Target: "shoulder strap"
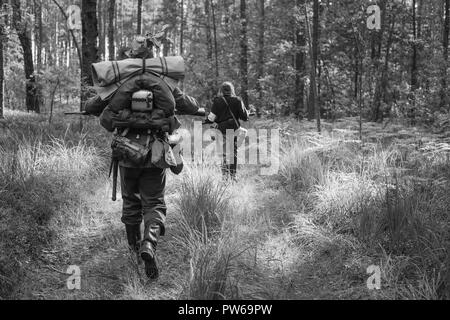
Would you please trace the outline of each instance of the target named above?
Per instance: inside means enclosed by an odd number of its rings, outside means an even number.
[[[164,84],[169,90],[171,93],[172,91],[172,90],[168,83],[167,83],[165,79],[166,75],[167,65],[163,63],[165,62],[167,63],[165,59],[160,58],[162,71],[163,74],[158,74],[157,72],[150,70],[146,70],[146,62],[144,58],[143,61],[143,65],[142,74],[147,73],[149,73],[161,79]]]
[[[127,126],[121,134],[122,137],[124,137],[129,133],[129,129]]]
[[[225,98],[226,97],[222,97],[222,98],[227,106],[228,110],[232,117],[237,127],[239,128],[240,126],[239,122],[238,122],[230,108],[229,104],[228,103]]]

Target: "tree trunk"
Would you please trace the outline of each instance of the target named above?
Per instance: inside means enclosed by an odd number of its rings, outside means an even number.
[[[334,122],[336,119],[336,105],[337,107],[336,99],[335,90],[330,78],[330,75],[329,70],[325,64],[323,66],[326,84],[328,89],[331,94],[332,106],[328,110],[327,115],[327,119],[330,119]]]
[[[415,103],[416,105],[415,96],[415,92],[418,86],[418,68],[417,63],[418,59],[417,40],[417,0],[412,0],[412,16],[413,36],[412,51],[411,74],[411,102],[412,106],[409,117],[410,117],[413,125],[415,122]]]
[[[55,56],[56,66],[59,66],[60,64],[59,46],[59,34],[58,21],[56,21],[55,24],[54,41],[54,52]]]
[[[13,14],[13,21],[14,27],[18,35],[21,46],[23,50],[24,66],[25,75],[26,79],[26,103],[27,111],[34,111],[39,114],[40,110],[39,102],[37,98],[37,87],[34,72],[32,49],[32,45],[30,35],[26,21],[22,21],[20,2],[20,0],[12,0]]]
[[[205,21],[206,33],[207,53],[207,57],[209,62],[211,63],[212,59],[212,45],[211,26],[210,19],[211,13],[210,4],[210,0],[205,0],[205,5],[204,3],[205,9]]]
[[[214,45],[215,65],[215,83],[216,87],[218,86],[219,72],[218,53],[217,33],[217,27],[216,22],[215,9],[213,0],[209,0],[211,1],[211,4],[212,19],[213,31]]]
[[[60,83],[60,81],[59,77],[58,77],[54,88],[52,92],[51,99],[50,108],[49,123],[51,123],[53,114],[54,98],[55,98],[56,90],[57,90]]]
[[[116,1],[114,0],[109,0],[108,17],[109,22],[108,29],[108,42],[109,60],[111,61],[115,60],[115,55],[116,57],[115,50],[114,38],[114,34],[115,28],[114,30],[115,11]]]
[[[82,0],[82,54],[83,56],[81,72],[82,92],[82,97],[81,104],[83,106],[88,97],[87,92],[87,86],[93,86],[93,82],[91,74],[91,65],[98,61],[97,38],[98,35],[96,11],[97,7],[97,0]]]
[[[447,78],[448,58],[449,52],[448,48],[449,44],[450,24],[450,0],[445,0],[445,18],[444,22],[443,41],[443,56],[444,64],[442,69],[441,88],[441,95],[440,108],[448,108],[447,83]]]
[[[417,11],[418,9],[417,18],[417,36],[420,40],[422,36],[422,24],[423,8],[424,8],[423,4],[423,0],[417,0],[418,4],[418,6]]]
[[[381,108],[381,102],[386,100],[386,91],[388,87],[388,79],[389,67],[390,51],[392,44],[396,17],[392,15],[391,19],[389,35],[386,47],[386,52],[385,57],[384,66],[381,72],[381,77],[380,81],[377,86],[375,93],[375,108],[374,112],[373,121],[383,121],[383,111]]]
[[[162,40],[163,50],[163,56],[166,57],[170,55],[172,44],[168,39],[164,39]]]
[[[358,90],[359,72],[360,68],[359,67],[359,52],[357,47],[355,47],[355,63],[354,68],[355,66],[354,72],[355,70],[354,77],[354,98],[357,99],[358,95]]]
[[[205,0],[204,5],[205,12],[206,44],[207,48],[206,49],[208,63],[207,65],[208,71],[207,69],[208,74],[211,74],[213,61],[212,62],[213,56],[213,49],[211,29],[211,24],[210,19],[211,15],[210,0]],[[216,89],[212,84],[212,80],[210,76],[207,79],[207,85],[209,89],[207,91],[207,100],[210,101],[212,96],[213,96]]]
[[[35,5],[35,32],[36,54],[35,52],[36,58],[36,65],[37,77],[36,79],[39,85],[41,82],[40,74],[42,67],[42,47],[43,35],[42,12],[42,1],[36,1],[34,5]],[[38,85],[36,88],[36,99],[39,106],[43,105],[43,97],[42,88]]]
[[[363,119],[363,109],[364,105],[363,90],[363,85],[364,65],[364,58],[362,55],[361,49],[358,54],[359,58],[359,70],[358,91],[358,100],[359,120],[359,138],[362,143],[363,141],[362,125]]]
[[[313,60],[316,72],[317,78],[316,82],[317,82],[317,87],[319,91],[319,81],[317,81],[318,80],[320,76],[319,55],[319,44],[318,46],[319,38],[319,9],[320,9],[318,0],[314,0],[313,13],[313,35],[312,33],[313,41],[312,43],[313,47]],[[319,96],[317,96],[316,99],[319,99]]]
[[[105,54],[105,36],[103,26],[104,25],[103,20],[103,0],[98,0],[98,48],[99,52],[98,53],[100,58],[103,59],[103,58]]]
[[[241,85],[241,96],[243,100],[245,107],[249,108],[248,107],[249,103],[248,94],[248,50],[247,27],[247,17],[246,0],[240,0],[240,8],[241,30],[241,35],[240,44],[241,50],[240,63]]]
[[[311,65],[315,73],[311,73],[311,77],[314,74],[314,85],[312,79],[310,79],[310,96],[308,108],[308,120],[313,120],[311,119],[317,118],[316,113],[316,108],[318,107],[317,78],[318,46],[319,24],[319,4],[317,0],[314,0],[313,5],[313,28],[312,35],[309,35],[310,37],[311,52],[310,51],[311,61]],[[307,28],[310,28],[309,24]]]
[[[122,48],[123,46],[123,0],[119,0],[119,2],[115,1],[117,4],[115,10],[115,14],[114,18],[116,31],[116,37],[115,41],[116,43],[116,47]],[[117,54],[117,49],[116,51],[116,56]]]
[[[142,32],[142,0],[138,0],[137,17],[137,33],[139,36]]]
[[[317,128],[318,132],[321,133],[321,126],[320,111],[317,97],[317,93],[316,70],[317,62],[315,58],[315,51],[317,54],[317,47],[315,50],[314,47],[317,46],[318,48],[318,39],[314,37],[311,33],[309,21],[308,14],[306,6],[305,7],[305,17],[306,21],[309,47],[310,54],[311,68],[310,66],[311,78],[311,104],[314,109],[314,114],[316,118]],[[318,24],[318,13],[319,5],[318,0],[314,0],[314,16],[317,18],[313,20]],[[318,35],[318,32],[315,32],[316,36]],[[318,26],[314,27],[318,30]]]
[[[256,83],[258,95],[258,102],[256,105],[256,113],[257,117],[261,117],[261,111],[263,108],[263,95],[264,97],[263,91],[262,80],[264,77],[264,61],[265,51],[264,53],[265,41],[265,0],[259,0],[259,8],[260,12],[259,19],[259,23],[258,46],[258,51],[257,74],[257,83]]]
[[[295,21],[296,29],[296,43],[295,66],[296,71],[295,78],[295,98],[294,103],[296,116],[299,118],[304,109],[304,94],[305,88],[303,79],[306,68],[305,59],[305,55],[303,49],[306,44],[306,40],[304,32],[301,28],[299,21]],[[296,5],[299,10],[300,6],[304,4],[304,0],[296,0]]]
[[[380,103],[379,98],[381,93],[379,92],[381,84],[382,72],[383,72],[381,60],[381,54],[382,48],[385,29],[386,17],[386,0],[380,0],[381,18],[381,30],[373,31],[372,36],[372,52],[371,56],[372,62],[372,72],[366,73],[369,75],[373,75],[373,81],[368,82],[374,84],[374,88],[372,91],[372,85],[370,88],[370,92],[373,92],[373,97],[372,104],[375,108],[372,114],[372,121],[376,121],[379,113],[379,107]]]
[[[4,27],[2,19],[0,19],[0,119],[3,119],[4,98],[4,70],[3,63],[4,65],[3,52],[3,43],[7,41],[5,41],[5,36]],[[0,0],[0,8],[2,12],[3,10],[3,0]]]
[[[42,63],[42,41],[43,35],[42,14],[42,1],[35,1],[35,28],[36,56],[36,67],[38,74],[40,70]]]
[[[70,39],[70,35],[67,35],[67,40],[65,42],[65,48],[64,46],[65,54],[66,68],[69,69],[70,69],[70,60],[71,56]]]
[[[183,55],[183,51],[184,31],[184,0],[181,0],[181,17],[180,34],[180,55]]]
[[[413,33],[412,54],[411,75],[411,91],[414,92],[417,88],[418,83],[417,72],[418,71],[417,64],[418,57],[417,46],[417,29],[416,8],[416,0],[412,0],[412,17]]]

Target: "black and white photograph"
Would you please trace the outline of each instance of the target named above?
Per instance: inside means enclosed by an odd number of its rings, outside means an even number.
[[[304,301],[450,300],[450,0],[0,0],[0,301],[135,300],[161,302],[149,305],[179,319],[276,318],[289,308],[298,311]]]

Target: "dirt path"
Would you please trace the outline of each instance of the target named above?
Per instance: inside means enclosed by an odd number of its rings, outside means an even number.
[[[127,294],[134,294],[132,290],[134,281],[138,276],[127,248],[125,232],[123,225],[120,221],[122,201],[112,202],[110,198],[111,190],[110,182],[105,178],[101,181],[91,181],[87,183],[85,192],[79,194],[78,206],[72,207],[63,207],[53,218],[53,229],[57,231],[51,245],[41,251],[38,261],[22,263],[22,267],[26,270],[25,277],[17,287],[15,295],[25,299],[111,299],[132,298]],[[67,281],[70,275],[66,273],[70,265],[79,267],[81,274],[81,290],[68,290]],[[162,242],[161,247],[167,245]]]
[[[104,186],[91,196],[93,201],[87,201],[87,205],[92,207],[83,216],[84,221],[81,226],[68,232],[60,242],[55,243],[53,248],[43,252],[41,262],[35,269],[27,287],[21,288],[25,296],[32,299],[180,299],[190,272],[189,254],[178,245],[175,239],[178,218],[172,204],[177,191],[169,187],[167,235],[163,237],[158,246],[158,260],[161,271],[160,278],[156,281],[148,281],[145,276],[142,265],[138,266],[135,257],[128,251],[124,227],[120,221],[121,209],[121,199],[113,204],[109,198],[109,186]],[[256,199],[258,214],[266,215],[269,230],[258,246],[258,260],[263,276],[258,281],[267,282],[270,289],[262,297],[276,299],[319,299],[370,298],[364,294],[364,279],[348,279],[353,273],[345,270],[342,252],[333,243],[332,239],[328,239],[317,230],[305,229],[304,234],[302,230],[292,230],[293,221],[299,217],[299,200],[276,187],[272,179],[254,178],[251,182],[256,184]],[[69,275],[65,274],[69,265],[79,266],[81,271],[81,290],[68,290],[66,285]],[[321,241],[319,246],[310,242]],[[309,237],[310,243],[301,240]]]
[[[28,297],[34,299],[175,299],[181,294],[182,284],[188,273],[189,264],[184,254],[178,249],[171,233],[177,218],[173,215],[169,215],[167,228],[168,232],[158,245],[158,261],[162,272],[158,281],[148,281],[143,271],[143,265],[137,265],[136,257],[128,250],[124,228],[120,220],[120,209],[114,208],[115,212],[111,213],[109,218],[103,221],[104,225],[100,228],[93,226],[82,233],[75,233],[52,250],[43,254],[42,262],[33,273],[40,276],[33,279],[31,287],[22,289],[28,291]],[[68,290],[66,285],[69,275],[64,273],[70,265],[80,266],[81,274],[81,290]]]

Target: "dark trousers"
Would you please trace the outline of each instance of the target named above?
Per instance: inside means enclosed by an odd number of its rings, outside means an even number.
[[[226,177],[231,177],[233,180],[236,179],[237,167],[237,154],[238,150],[237,145],[237,137],[234,137],[233,141],[231,141],[231,150],[228,150],[227,143],[227,139],[225,135],[224,134],[223,142],[224,140],[223,149],[223,155],[222,174]],[[232,153],[231,157],[228,153],[232,152]],[[228,161],[229,157],[231,161],[231,162]]]
[[[123,208],[122,223],[129,225],[140,225],[144,219],[145,228],[158,224],[161,228],[161,235],[164,235],[165,227],[166,210],[167,210],[164,198],[166,181],[166,174],[165,169],[153,168],[130,168],[120,166],[121,185],[123,204]],[[144,241],[149,239],[145,239],[146,235],[144,233]]]

